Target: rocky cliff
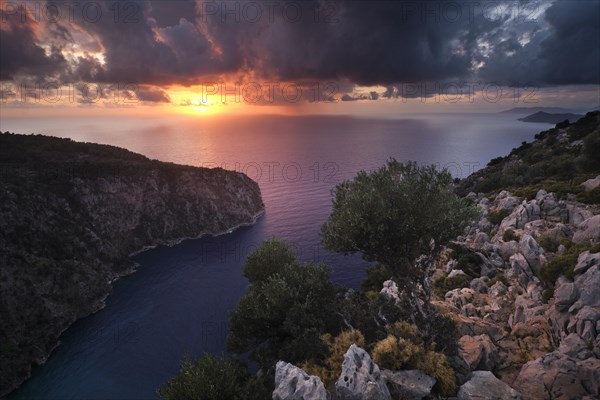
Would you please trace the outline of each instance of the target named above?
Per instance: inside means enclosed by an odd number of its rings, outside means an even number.
[[[148,246],[173,243],[184,238],[225,232],[238,226],[253,223],[264,209],[258,185],[243,174],[219,169],[206,169],[161,162],[115,147],[41,136],[5,134],[0,135],[0,396],[10,391],[29,376],[32,363],[43,363],[57,344],[60,334],[77,319],[101,309],[114,279],[132,272],[134,265],[127,256]]]
[[[457,190],[473,201],[481,211],[481,217],[449,245],[436,262],[437,267],[433,276],[436,299],[432,302],[439,312],[453,318],[459,329],[459,353],[452,363],[459,388],[456,395],[459,400],[493,399],[562,400],[600,398],[600,173],[600,113],[592,112],[574,124],[562,123],[538,135],[533,143],[524,143],[506,156],[492,160],[487,167],[458,183]],[[393,371],[379,368],[364,350],[352,345],[345,354],[340,376],[329,393],[314,397],[324,400],[333,396],[339,399],[417,399],[429,398],[436,380],[418,370]],[[300,399],[307,383],[316,379],[288,367],[284,379],[275,380],[279,400]],[[401,304],[401,289],[392,279],[384,282],[379,295]],[[282,376],[282,365],[277,364],[277,376]]]

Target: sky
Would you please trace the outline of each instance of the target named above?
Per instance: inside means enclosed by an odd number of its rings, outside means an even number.
[[[232,113],[329,114],[364,114],[445,111],[484,112],[520,107],[548,106],[590,110],[600,105],[600,0],[508,1],[355,1],[300,1],[106,0],[12,1],[0,0],[0,108],[3,117],[30,115],[92,115],[181,113],[199,116]]]

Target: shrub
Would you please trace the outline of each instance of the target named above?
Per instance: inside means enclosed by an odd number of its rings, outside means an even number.
[[[361,284],[361,288],[365,291],[375,291],[379,292],[382,288],[384,282],[392,278],[393,277],[393,273],[390,268],[382,264],[376,264],[375,266],[371,267],[366,270],[366,275]]]
[[[543,291],[542,296],[542,301],[547,304],[550,299],[552,298],[554,291],[554,289],[552,288],[547,288]]]
[[[548,285],[553,286],[556,280],[559,276],[564,275],[568,280],[573,280],[574,276],[573,271],[580,253],[588,250],[593,253],[600,252],[600,244],[581,243],[570,247],[563,255],[556,257],[545,264],[544,264],[540,270],[540,278]]]
[[[456,383],[454,371],[449,365],[446,356],[441,353],[433,351],[433,345],[427,346],[414,325],[404,322],[399,322],[388,326],[388,336],[374,345],[372,352],[372,358],[380,367],[394,370],[407,369],[418,369],[438,380],[433,390],[445,396],[453,394],[456,390]]]
[[[491,279],[487,282],[487,286],[490,287],[494,285],[494,284],[498,282],[502,282],[505,286],[509,286],[509,283],[505,276],[502,274],[498,274]]]
[[[163,399],[168,400],[191,399],[211,400],[230,399],[238,400],[252,399],[261,400],[270,397],[270,392],[274,389],[259,377],[250,375],[244,364],[237,360],[218,357],[207,354],[192,362],[187,356],[182,362],[179,374],[170,380],[156,392]]]
[[[339,378],[344,357],[349,347],[353,344],[363,348],[365,347],[365,339],[361,332],[357,330],[341,332],[338,336],[332,338],[330,334],[323,335],[322,338],[328,349],[328,355],[321,364],[314,359],[308,361],[303,364],[302,369],[309,374],[319,376],[326,387],[333,383]]]
[[[561,238],[562,240],[566,236],[559,231],[555,231],[552,233],[540,236],[538,240],[539,245],[543,247],[547,251],[552,252],[556,252],[561,242]]]
[[[516,235],[513,229],[506,229],[503,234],[502,239],[505,242],[514,241],[518,241],[520,240],[520,236]]]
[[[284,266],[294,263],[296,261],[296,257],[290,245],[286,242],[276,238],[264,241],[261,245],[248,256],[245,265],[243,273],[248,280],[253,283],[265,280],[276,273],[281,271]]]
[[[499,225],[505,217],[506,218],[509,214],[510,216],[510,211],[506,209],[499,209],[501,210],[494,211],[490,211],[488,215],[488,220],[494,225]]]
[[[600,187],[596,187],[590,191],[583,191],[577,194],[577,200],[583,203],[592,204],[600,204]]]
[[[461,288],[469,287],[470,282],[473,278],[471,276],[463,274],[459,274],[452,277],[441,277],[434,281],[433,286],[435,294],[440,297],[443,298],[447,292],[454,289]]]

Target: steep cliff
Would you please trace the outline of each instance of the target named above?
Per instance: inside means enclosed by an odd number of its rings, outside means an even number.
[[[133,263],[127,256],[145,247],[200,235],[221,233],[241,225],[253,223],[264,209],[258,185],[244,174],[218,169],[206,169],[161,162],[115,147],[41,136],[28,136],[3,133],[0,139],[0,395],[7,393],[29,376],[32,363],[43,363],[57,343],[61,333],[77,319],[97,311],[110,291],[112,280],[133,271]]]

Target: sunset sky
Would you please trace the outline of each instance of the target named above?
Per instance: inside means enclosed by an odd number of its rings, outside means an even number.
[[[3,117],[20,116],[132,113],[176,113],[203,115],[226,113],[349,114],[444,111],[498,111],[514,107],[548,106],[587,109],[600,105],[600,1],[374,1],[203,1],[199,0],[75,1],[1,1],[0,90]]]

